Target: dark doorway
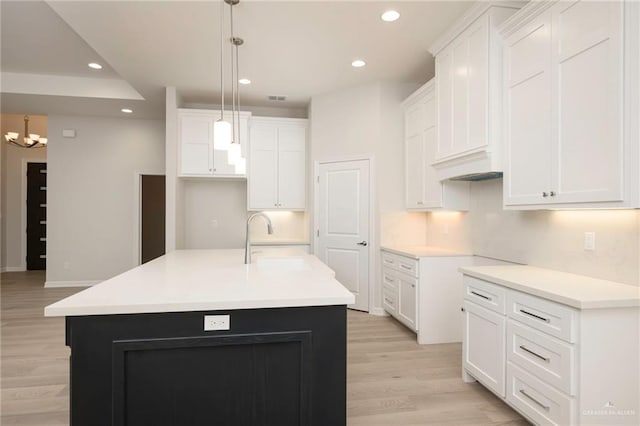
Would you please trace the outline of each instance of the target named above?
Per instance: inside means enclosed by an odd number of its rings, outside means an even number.
[[[46,245],[47,175],[46,163],[35,163],[29,162],[27,165],[27,226],[26,233],[27,255],[26,262],[27,270],[46,270]]]
[[[141,263],[145,263],[165,254],[165,175],[141,175]]]

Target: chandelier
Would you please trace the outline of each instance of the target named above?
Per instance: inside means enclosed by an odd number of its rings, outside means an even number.
[[[6,142],[12,145],[17,146],[23,148],[39,148],[46,147],[47,142],[47,138],[34,133],[29,133],[29,119],[28,115],[24,115],[24,136],[21,141],[19,138],[19,133],[15,132],[8,132],[4,135]]]

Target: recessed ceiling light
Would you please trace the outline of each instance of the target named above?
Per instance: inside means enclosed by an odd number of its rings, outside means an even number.
[[[363,67],[367,64],[366,63],[364,60],[357,59],[359,60],[354,60],[351,65],[354,67],[358,68]]]
[[[399,12],[398,12],[394,10],[387,10],[389,11],[385,11],[381,16],[381,19],[386,22],[392,22],[397,20],[400,16]]]
[[[134,110],[127,108],[123,108],[122,107],[121,112],[129,114],[134,112],[132,111]]]
[[[244,78],[238,80],[239,83],[245,85],[251,84],[251,80]]]
[[[89,63],[88,65],[90,68],[98,70],[103,68],[102,65],[98,64],[99,63],[91,62],[93,63]]]

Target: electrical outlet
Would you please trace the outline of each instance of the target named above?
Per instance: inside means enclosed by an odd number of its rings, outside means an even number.
[[[230,328],[230,315],[204,315],[204,331],[229,330]]]
[[[585,232],[584,235],[584,250],[589,251],[594,251],[595,249],[595,239],[596,237],[595,232]]]

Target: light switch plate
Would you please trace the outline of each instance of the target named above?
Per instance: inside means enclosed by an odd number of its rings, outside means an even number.
[[[209,331],[230,330],[230,315],[204,315],[204,331]]]
[[[589,251],[594,251],[595,249],[595,232],[585,232],[584,235],[584,250]]]

